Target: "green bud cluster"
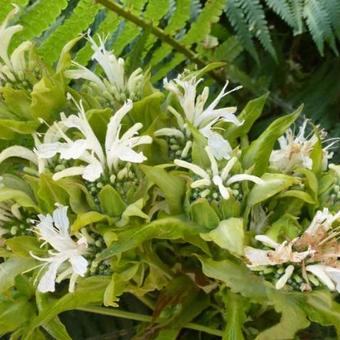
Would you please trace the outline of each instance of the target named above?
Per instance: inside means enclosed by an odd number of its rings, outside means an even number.
[[[88,236],[88,247],[87,252],[85,257],[89,262],[89,275],[111,275],[112,273],[111,267],[109,261],[104,261],[100,263],[96,260],[100,252],[105,248],[105,244],[104,240],[102,236],[98,234],[93,232],[89,232],[87,236]]]
[[[186,141],[187,140],[182,140],[179,138],[177,138],[174,136],[170,137],[166,137],[168,144],[169,149],[168,156],[170,160],[181,159],[190,162],[192,161],[191,156],[191,152],[186,152],[186,156],[185,154],[183,158],[183,151],[185,147]]]
[[[34,234],[32,222],[31,218],[27,218],[20,221],[15,219],[12,221],[7,222],[6,224],[1,227],[9,232],[3,235],[4,238],[8,238],[20,236],[34,236]]]
[[[275,286],[276,283],[281,277],[285,272],[285,267],[281,266],[268,266],[258,271],[258,274],[264,278],[267,281],[271,282]],[[303,287],[306,282],[302,275],[301,271],[294,274],[287,280],[286,287],[292,290],[301,292]],[[307,275],[310,287],[319,287],[321,284],[319,280],[314,275],[309,273]],[[298,268],[296,266],[295,270],[296,272]]]

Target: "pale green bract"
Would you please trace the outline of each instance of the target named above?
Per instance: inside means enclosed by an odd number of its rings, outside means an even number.
[[[0,138],[8,140],[0,148],[0,336],[27,339],[43,338],[46,331],[52,338],[71,339],[58,314],[77,309],[143,320],[135,335],[171,339],[177,339],[183,328],[191,328],[225,338],[290,339],[312,322],[334,327],[340,337],[340,306],[335,298],[340,289],[340,186],[339,165],[331,163],[332,151],[337,145],[337,140],[326,140],[324,131],[304,120],[296,135],[290,126],[297,120],[300,109],[271,123],[256,139],[252,139],[253,124],[261,115],[266,96],[250,101],[237,118],[235,106],[228,106],[230,99],[225,85],[217,95],[210,95],[214,87],[203,86],[203,73],[218,67],[213,64],[200,71],[187,71],[171,80],[164,80],[164,89],[155,89],[141,67],[131,71],[131,65],[105,48],[104,39],[97,45],[92,36],[85,41],[97,68],[82,66],[71,58],[72,47],[83,38],[76,37],[65,46],[55,67],[48,67],[36,57],[34,44],[26,40],[10,54],[7,48],[13,36],[21,27],[9,23],[14,19],[15,9],[0,27],[0,102],[2,110]],[[126,294],[131,294],[153,310],[153,315],[141,315],[120,310],[120,299],[125,299]],[[157,12],[156,2],[150,1],[146,11]],[[280,315],[268,321],[265,316],[274,311]],[[32,61],[35,69],[34,77],[28,77]],[[50,37],[62,34],[55,30]]]

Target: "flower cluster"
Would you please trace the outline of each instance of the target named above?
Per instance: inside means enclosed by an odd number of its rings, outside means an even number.
[[[240,311],[242,319],[256,320],[273,308],[283,313],[293,312],[301,318],[336,324],[325,311],[328,307],[335,316],[339,308],[333,297],[340,289],[340,166],[331,163],[337,139],[326,139],[326,133],[305,119],[296,133],[290,126],[299,119],[300,110],[274,121],[254,140],[250,132],[265,102],[265,95],[250,102],[239,116],[235,106],[228,106],[233,99],[228,95],[240,87],[227,91],[228,81],[214,97],[213,87],[204,86],[204,70],[184,72],[156,89],[147,75],[139,68],[129,75],[122,59],[109,50],[109,43],[88,34],[84,42],[93,52],[91,66],[71,62],[70,50],[81,37],[67,44],[55,68],[42,65],[33,77],[30,53],[37,53],[32,42],[24,42],[9,56],[8,47],[13,35],[21,30],[21,25],[9,25],[15,16],[15,8],[0,27],[0,92],[9,91],[18,102],[8,101],[6,96],[0,96],[0,103],[8,115],[1,120],[0,138],[8,140],[0,148],[0,313],[6,320],[0,322],[0,335],[13,331],[16,338],[35,337],[34,328],[42,326],[49,333],[67,338],[56,314],[71,308],[116,306],[124,293],[132,294],[154,310],[150,334],[185,317],[211,320],[220,329],[225,328],[225,314],[230,323],[230,307]],[[2,332],[3,324],[13,325],[1,308],[24,310],[22,323]],[[315,308],[314,299],[320,300],[327,308]]]

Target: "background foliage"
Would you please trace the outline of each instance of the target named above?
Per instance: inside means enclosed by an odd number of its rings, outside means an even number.
[[[221,61],[225,63],[217,72],[211,74],[211,81],[218,88],[225,78],[244,86],[245,91],[239,91],[236,96],[239,102],[244,102],[252,96],[258,96],[270,91],[268,103],[255,131],[260,131],[278,115],[289,112],[301,103],[305,104],[304,113],[330,131],[332,135],[339,136],[340,130],[339,98],[340,88],[340,61],[338,55],[340,35],[340,3],[336,0],[264,0],[213,0],[209,1],[189,0],[125,0],[120,3],[120,13],[108,10],[90,0],[14,0],[0,0],[0,22],[4,19],[14,2],[23,8],[16,21],[24,26],[24,30],[16,37],[12,49],[26,39],[35,39],[41,58],[51,65],[56,62],[64,45],[80,33],[90,30],[107,38],[107,46],[113,49],[116,54],[126,58],[129,69],[133,70],[137,65],[152,70],[151,77],[154,86],[160,86],[163,78],[181,71],[194,60],[200,67],[212,61]],[[93,337],[104,332],[117,335],[116,330],[134,327],[131,322],[118,322],[108,328],[108,322],[98,320],[89,330],[86,314],[72,317],[69,312],[63,320],[75,320],[67,325],[73,338]],[[76,60],[83,65],[91,64],[91,48],[83,39],[74,50]],[[127,298],[124,303],[129,307],[132,302]],[[243,303],[235,299],[234,304]],[[122,338],[129,336],[121,332]]]

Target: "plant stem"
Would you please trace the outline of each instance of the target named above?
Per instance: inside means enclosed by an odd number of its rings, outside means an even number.
[[[152,322],[152,316],[136,313],[124,311],[114,308],[110,308],[95,306],[87,306],[83,307],[77,308],[77,310],[94,313],[104,315],[117,317],[127,319],[144,322]],[[222,331],[218,330],[205,326],[193,323],[187,323],[182,327],[185,328],[200,331],[205,333],[222,337],[223,334]]]
[[[133,14],[130,10],[126,9],[122,6],[117,3],[110,0],[95,0],[96,2],[101,4],[110,10],[129,21],[142,28],[148,30],[162,41],[166,43],[193,62],[202,68],[208,65],[205,61],[200,58],[189,48],[182,44],[172,37],[159,27],[153,25],[152,22],[145,20],[138,16]],[[209,71],[210,76],[220,83],[225,84],[225,78],[219,74],[213,71]]]

